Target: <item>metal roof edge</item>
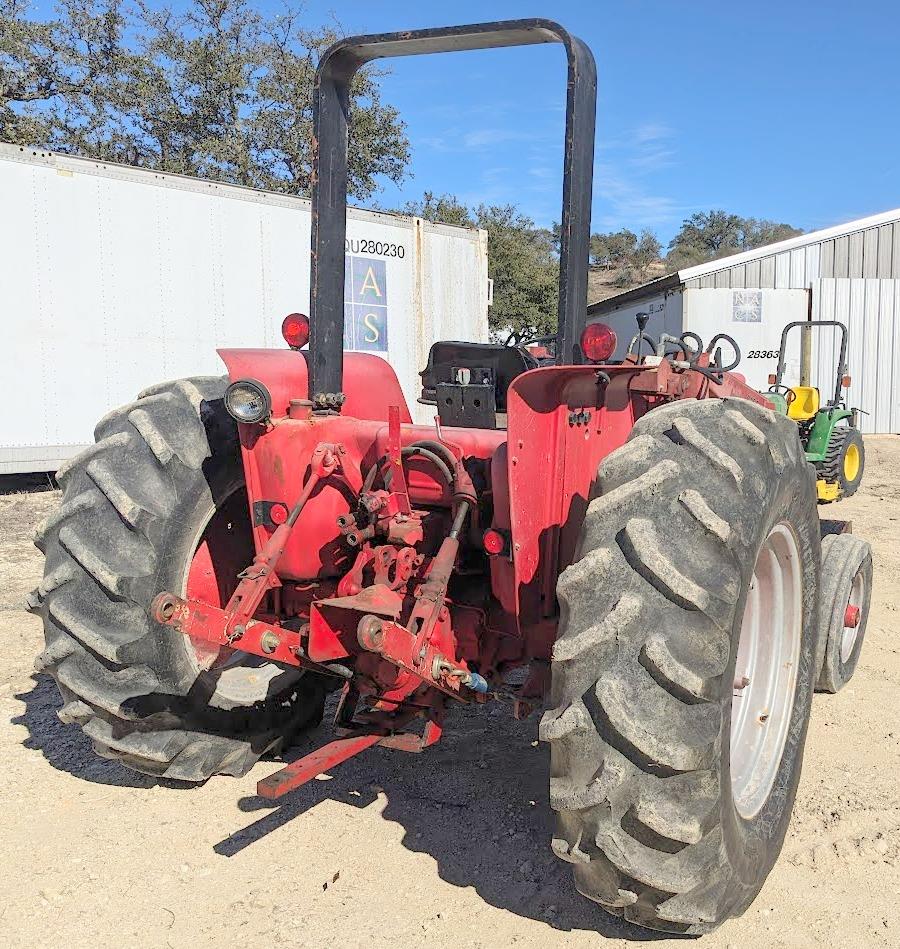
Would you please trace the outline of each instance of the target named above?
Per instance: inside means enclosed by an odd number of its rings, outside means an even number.
[[[679,273],[683,282],[714,273],[758,259],[834,238],[845,236],[863,230],[900,220],[900,208],[898,208],[815,231],[806,232],[798,236],[683,269]]]
[[[311,201],[303,196],[265,190],[170,172],[165,172],[109,161],[59,153],[48,149],[0,142],[0,159],[22,163],[42,165],[77,173],[121,180],[131,180],[144,184],[201,194],[216,195],[236,200],[296,209],[300,207],[311,210]],[[358,208],[348,205],[348,217],[354,220],[366,220],[376,223],[387,219],[390,224],[414,228],[415,216],[380,210]],[[456,236],[464,236],[473,241],[480,240],[480,229],[441,223],[437,225],[425,220],[427,230],[453,231]]]
[[[877,226],[900,221],[900,208],[898,208],[815,231],[807,232],[798,236],[676,271],[588,306],[588,314],[607,313],[619,307],[676,287],[690,280],[716,273],[755,260],[785,252],[833,238],[845,236]]]
[[[665,274],[649,282],[622,292],[606,299],[588,305],[587,311],[589,315],[609,312],[620,307],[659,293],[679,287],[682,283],[681,274],[677,272]]]

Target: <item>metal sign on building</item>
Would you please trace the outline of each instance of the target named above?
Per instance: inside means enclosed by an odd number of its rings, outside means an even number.
[[[344,349],[388,354],[388,305],[387,268],[385,260],[348,254],[345,261],[345,300]]]

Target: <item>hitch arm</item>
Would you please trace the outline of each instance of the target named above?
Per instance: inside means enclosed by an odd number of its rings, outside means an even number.
[[[311,473],[286,521],[277,528],[250,565],[240,574],[241,580],[225,608],[225,612],[229,617],[225,632],[236,639],[244,634],[247,624],[258,608],[268,589],[278,584],[275,568],[283,553],[295,523],[319,482],[333,473],[338,464],[333,446],[322,443],[316,447],[311,459]]]
[[[283,768],[257,783],[257,794],[265,799],[274,800],[301,786],[326,771],[380,742],[384,736],[377,734],[366,734],[337,739],[319,748],[295,762]]]
[[[184,599],[166,591],[160,592],[153,601],[151,612],[158,622],[171,626],[190,636],[229,646],[241,639],[241,649],[297,666],[300,642],[298,633],[252,620],[268,589],[280,584],[275,570],[288,542],[291,532],[303,509],[320,481],[332,474],[338,466],[338,456],[343,450],[341,446],[320,443],[313,452],[310,463],[310,475],[286,521],[277,528],[249,566],[239,575],[240,581],[224,609],[220,610],[202,602]]]

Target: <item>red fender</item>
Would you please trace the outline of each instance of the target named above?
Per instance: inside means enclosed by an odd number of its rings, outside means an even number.
[[[306,354],[288,350],[264,349],[218,349],[218,354],[225,364],[231,381],[243,378],[251,378],[263,383],[271,394],[273,417],[287,417],[290,399],[305,399],[309,398]],[[410,412],[396,375],[390,364],[380,357],[368,353],[344,352],[343,390],[347,397],[342,412],[349,417],[370,420],[387,420],[389,406],[399,406],[401,422],[411,422]]]

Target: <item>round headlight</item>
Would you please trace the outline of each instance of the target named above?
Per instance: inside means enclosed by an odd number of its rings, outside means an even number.
[[[253,424],[266,420],[271,415],[271,397],[265,386],[256,380],[246,379],[232,382],[225,391],[224,400],[227,411],[238,422]]]

